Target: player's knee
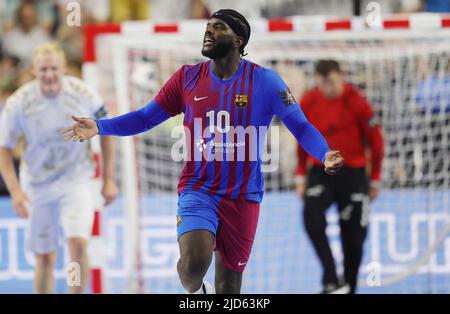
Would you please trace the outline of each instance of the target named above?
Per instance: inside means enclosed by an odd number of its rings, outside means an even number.
[[[323,222],[323,218],[319,216],[322,214],[318,212],[317,208],[306,206],[305,207],[303,213],[304,222],[305,228],[306,228],[308,232],[314,231],[319,228],[324,227]]]
[[[68,242],[69,244],[69,248],[71,255],[72,259],[76,260],[81,258],[87,255],[87,240],[83,238],[77,237],[73,237],[75,238],[69,238]]]
[[[204,254],[189,254],[181,258],[181,269],[186,276],[197,278],[201,278],[205,275],[210,264],[211,258]]]
[[[36,254],[36,259],[35,257],[36,263],[36,267],[40,269],[53,269],[56,259],[56,255],[53,251],[52,253],[44,254]]]
[[[362,251],[364,243],[366,238],[367,232],[367,228],[362,227],[358,226],[357,227],[353,226],[348,226],[346,227],[341,224],[341,235],[343,239],[343,243],[348,249],[349,250],[356,252]]]
[[[352,255],[357,256],[361,255],[363,250],[364,239],[361,238],[356,236],[356,235],[351,236],[353,237],[346,237],[344,241],[344,244],[348,252],[351,252]]]
[[[87,247],[87,240],[85,238],[79,237],[73,237],[68,239],[69,243],[69,245],[78,248],[83,248]]]

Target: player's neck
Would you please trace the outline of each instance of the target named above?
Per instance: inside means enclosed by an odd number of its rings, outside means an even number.
[[[241,60],[240,55],[237,53],[232,53],[227,56],[223,58],[219,59],[215,59],[213,60],[212,69],[214,74],[219,78],[223,80],[229,79],[230,78],[234,75],[239,68]]]

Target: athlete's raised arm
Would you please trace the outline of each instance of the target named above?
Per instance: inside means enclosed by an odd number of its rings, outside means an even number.
[[[335,174],[343,165],[344,160],[339,151],[331,150],[322,134],[309,122],[292,95],[289,89],[282,79],[273,70],[266,70],[265,77],[267,89],[266,88],[267,99],[270,103],[271,110],[283,123],[295,137],[301,146],[311,155],[320,161],[324,164],[325,170],[328,174]]]
[[[69,133],[65,136],[65,140],[82,141],[88,140],[96,135],[104,135],[127,136],[141,133],[150,129],[170,118],[170,114],[166,113],[153,99],[149,104],[142,108],[111,119],[94,119],[77,117],[73,116],[72,119],[76,122],[64,130],[63,133]]]
[[[166,82],[157,95],[149,104],[142,108],[111,119],[93,119],[77,117],[72,117],[76,123],[65,129],[62,133],[68,133],[65,138],[66,141],[71,139],[75,142],[88,140],[96,135],[128,136],[144,132],[154,127],[168,119],[182,112],[184,104],[182,95],[183,91],[182,87],[184,79],[184,67],[181,67],[178,71],[174,73],[170,79]]]
[[[282,119],[281,120],[290,131],[294,135],[301,146],[311,155],[322,162],[325,168],[325,172],[332,175],[336,173],[343,165],[344,160],[339,151],[333,150],[330,149],[325,139],[322,135],[306,118],[298,105],[295,105],[296,109],[291,113]]]

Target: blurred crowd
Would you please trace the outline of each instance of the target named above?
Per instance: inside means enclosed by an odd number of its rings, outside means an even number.
[[[82,0],[73,1],[69,0],[0,0],[0,108],[8,96],[18,87],[32,78],[29,70],[31,50],[40,43],[52,40],[58,41],[66,52],[68,60],[68,70],[71,75],[79,76],[82,60],[82,24],[93,23],[120,22],[126,20],[149,20],[159,21],[206,18],[212,12],[225,7],[237,9],[249,18],[261,17],[270,18],[282,17],[290,15],[319,15],[350,16],[355,13],[355,0],[349,0],[193,0],[98,0],[94,1]],[[379,0],[382,13],[407,13],[421,11],[446,12],[450,11],[450,0]],[[66,22],[67,15],[72,12],[70,4],[75,2],[79,4],[81,16],[81,27],[68,26]],[[366,0],[359,0],[359,7],[360,13],[364,13],[364,9],[370,1]]]

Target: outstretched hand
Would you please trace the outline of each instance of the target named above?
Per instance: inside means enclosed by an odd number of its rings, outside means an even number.
[[[70,132],[69,134],[65,136],[64,140],[67,141],[71,139],[75,142],[79,141],[82,142],[87,140],[93,137],[99,133],[99,130],[96,121],[93,119],[87,118],[83,118],[72,116],[72,118],[76,123],[65,129],[62,133],[64,134]]]
[[[343,165],[344,160],[342,156],[339,151],[335,151],[331,150],[326,153],[324,165],[325,165],[325,172],[330,175],[334,175]]]

